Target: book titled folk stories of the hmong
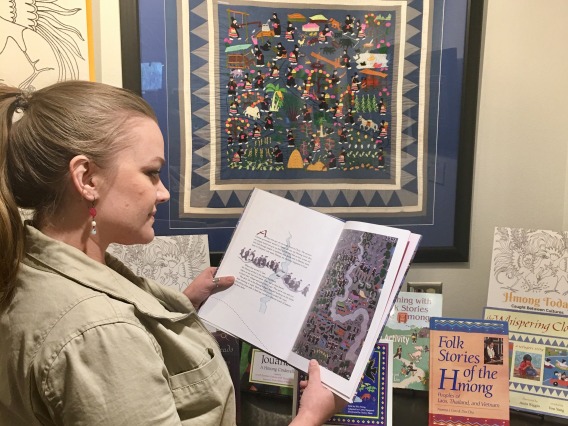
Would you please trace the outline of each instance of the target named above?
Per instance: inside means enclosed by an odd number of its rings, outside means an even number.
[[[430,323],[430,349],[429,425],[477,426],[482,425],[509,426],[509,359],[508,326],[507,321],[476,320],[433,317]]]

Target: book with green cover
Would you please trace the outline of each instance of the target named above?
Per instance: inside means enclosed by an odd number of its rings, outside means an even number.
[[[402,388],[427,391],[429,378],[430,317],[442,316],[442,294],[404,292],[400,291],[380,338],[392,341],[393,353],[392,371],[393,377],[393,388]]]
[[[285,397],[291,397],[293,392],[294,375],[295,369],[283,361],[242,341],[241,346],[240,373],[240,390],[246,392],[257,393],[270,396]]]

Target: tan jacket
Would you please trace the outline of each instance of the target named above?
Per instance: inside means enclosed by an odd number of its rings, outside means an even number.
[[[26,256],[17,277],[17,286],[14,298],[8,309],[0,313],[0,425],[222,425],[235,425],[235,399],[231,380],[217,344],[198,318],[194,308],[185,296],[151,281],[137,277],[116,259],[107,254],[107,267],[94,261],[77,249],[49,238],[30,226],[26,226]]]

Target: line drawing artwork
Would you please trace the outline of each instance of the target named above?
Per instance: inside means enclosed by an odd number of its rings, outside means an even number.
[[[86,3],[67,0],[0,0],[0,83],[12,85],[30,91],[61,81],[73,79],[89,79],[88,42],[85,36],[87,32]],[[79,4],[84,7],[75,7]]]
[[[275,285],[289,293],[299,293],[306,298],[310,288],[310,283],[302,283],[303,279],[294,277],[290,267],[294,261],[292,261],[291,246],[292,234],[289,234],[285,242],[279,248],[283,257],[274,256],[267,252],[261,250],[257,253],[253,242],[253,247],[242,247],[240,253],[240,258],[241,262],[255,268],[259,271],[272,271],[262,281],[261,285],[263,292],[259,301],[259,312],[265,314],[269,303],[274,297],[274,287]]]
[[[495,232],[493,268],[492,272],[493,278],[501,288],[515,293],[542,294],[557,294],[563,296],[568,295],[568,232],[562,233],[544,230],[538,230],[498,227]]]
[[[180,291],[184,290],[199,273],[209,266],[209,257],[208,240],[206,235],[156,236],[152,242],[148,244],[127,246],[118,244],[111,244],[108,249],[108,253],[120,260],[137,275],[152,279],[163,285]]]

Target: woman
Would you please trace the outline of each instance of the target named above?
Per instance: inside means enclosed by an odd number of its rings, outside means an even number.
[[[170,198],[159,177],[164,161],[164,142],[152,110],[142,99],[126,91],[97,83],[68,81],[45,88],[29,95],[14,88],[0,86],[0,365],[0,424],[21,425],[49,424],[230,425],[235,423],[234,389],[217,345],[196,315],[196,310],[211,293],[225,289],[233,283],[233,277],[214,277],[215,268],[207,269],[181,294],[136,276],[117,260],[104,252],[110,243],[131,244],[148,243],[154,238],[153,224],[157,206]],[[320,384],[318,363],[310,362],[310,384],[306,387],[294,425],[320,425],[342,405]],[[17,207],[34,210],[33,220],[22,225]]]
[[[497,360],[498,358],[494,347],[494,343],[492,339],[486,339],[485,343],[484,356],[484,363],[491,363]]]

